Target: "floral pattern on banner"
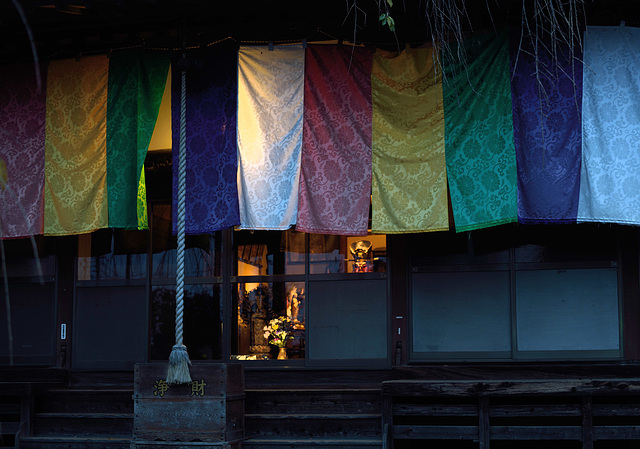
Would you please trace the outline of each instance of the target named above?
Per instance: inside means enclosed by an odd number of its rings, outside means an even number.
[[[284,230],[296,224],[299,185],[303,122],[304,70],[304,50],[302,45],[275,46],[271,51],[267,46],[241,47],[238,56],[238,151],[239,159],[238,182],[241,229],[266,230]]]
[[[144,54],[123,51],[114,53],[109,59],[108,103],[107,114],[107,169],[109,208],[109,226],[113,228],[144,229],[148,228],[148,220],[146,214],[146,186],[144,182],[144,162],[154,129],[162,97],[166,83],[169,66],[169,56],[162,54]]]
[[[219,50],[210,52],[194,60],[186,75],[186,166],[185,233],[190,234],[203,234],[239,225],[237,182],[237,142],[236,138],[237,108],[237,51]],[[180,133],[181,71],[174,69],[172,77],[172,125],[173,167],[173,232],[177,233],[178,173],[178,156]]]
[[[374,57],[372,72],[373,129],[372,146],[372,228],[375,233],[400,233],[448,230],[448,210],[444,142],[444,124],[441,79],[435,68],[432,49],[407,49],[399,54],[378,50]]]
[[[6,176],[7,188],[0,187],[0,236],[4,238],[13,238],[39,234],[43,233],[43,204],[45,157],[44,149],[45,135],[45,85],[46,81],[43,77],[40,93],[38,89],[34,64],[6,66],[0,72],[0,115],[3,119],[0,123],[0,164],[5,171],[1,175]]]
[[[583,149],[578,222],[590,221],[635,224],[640,224],[640,153],[637,146],[640,141],[640,105],[637,100],[640,96],[640,52],[640,28],[620,27],[588,27],[585,35],[584,46],[583,105],[582,129],[583,133]]]
[[[66,60],[52,61],[48,68],[45,158],[45,235],[67,235],[91,232],[108,226],[106,155],[106,132],[108,76],[108,59],[106,55],[86,57],[79,60]]]
[[[371,186],[371,128],[372,124],[371,83],[370,77],[373,53],[365,48],[338,47],[331,45],[308,45],[306,53],[305,70],[304,125],[301,165],[299,201],[296,229],[302,232],[348,235],[367,235]]]
[[[509,61],[508,33],[504,31],[499,33],[471,39],[461,44],[462,48],[453,43],[451,52],[443,53],[445,121],[445,145],[450,194],[456,231],[467,231],[517,221],[517,174],[513,132]],[[453,59],[456,54],[465,54],[464,59]]]
[[[520,44],[519,31],[511,35],[510,50],[512,77],[511,85],[512,95],[514,136],[517,162],[518,184],[518,220],[523,223],[575,223],[578,210],[582,148],[581,120],[583,67],[581,50],[557,46],[556,55],[552,55],[541,46],[535,52],[527,35]]]

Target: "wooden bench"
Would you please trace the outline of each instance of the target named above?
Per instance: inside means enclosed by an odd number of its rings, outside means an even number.
[[[627,379],[546,380],[499,380],[467,381],[399,380],[385,381],[382,385],[383,407],[383,430],[385,434],[385,449],[392,449],[396,440],[476,440],[480,449],[489,449],[491,440],[514,440],[525,441],[548,440],[567,440],[582,441],[582,449],[592,449],[595,440],[640,440],[640,378]]]

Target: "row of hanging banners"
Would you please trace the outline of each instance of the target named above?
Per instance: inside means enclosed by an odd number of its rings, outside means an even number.
[[[373,233],[398,233],[449,230],[466,231],[510,222],[537,223],[602,222],[640,225],[640,29],[621,27],[587,27],[581,49],[552,53],[527,47],[527,40],[505,31],[470,39],[434,56],[434,48],[407,48],[399,52],[331,45],[241,46],[238,51],[212,49],[205,57],[191,58],[186,80],[186,234],[201,234],[232,227],[251,230],[280,230],[292,227],[309,233],[366,235],[371,201]],[[87,233],[102,228],[147,229],[144,163],[170,67],[169,53],[123,52],[50,62],[43,71],[43,90],[38,93],[33,66],[4,66],[0,72],[0,155],[7,171],[7,185],[0,193],[1,228],[3,238]],[[172,85],[173,152],[177,161],[180,120],[180,76],[174,73]],[[174,166],[174,205],[177,197],[177,162]]]

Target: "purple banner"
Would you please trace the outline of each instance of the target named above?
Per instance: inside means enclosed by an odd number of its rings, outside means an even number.
[[[0,175],[7,183],[0,182],[0,237],[5,238],[25,237],[43,233],[45,142],[46,101],[45,90],[46,81],[43,75],[41,91],[38,90],[34,64],[5,66],[0,73],[0,137]]]
[[[237,51],[220,50],[211,52],[198,58],[190,58],[190,67],[187,71],[186,82],[186,144],[187,148],[185,230],[186,234],[205,234],[240,224],[237,185]],[[172,78],[173,224],[173,233],[177,231],[178,156],[180,134],[181,80],[181,71],[177,69],[174,60]]]
[[[512,82],[513,123],[518,175],[518,218],[520,223],[575,223],[577,215],[580,185],[580,177],[582,150],[581,114],[582,102],[582,55],[577,48],[573,53],[566,47],[558,47],[554,56],[540,46],[535,52],[527,35],[522,40],[522,47],[519,51],[520,34],[511,36],[510,51]]]

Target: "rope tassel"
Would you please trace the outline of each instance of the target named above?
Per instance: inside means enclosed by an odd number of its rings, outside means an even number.
[[[185,225],[186,159],[186,71],[188,62],[184,53],[179,63],[181,70],[181,93],[180,116],[180,139],[179,143],[178,188],[177,258],[176,289],[176,324],[175,329],[176,341],[169,358],[166,382],[170,384],[183,384],[192,382],[189,370],[190,361],[186,347],[183,343],[184,281]]]
[[[175,344],[169,358],[169,362],[166,381],[170,384],[175,384],[188,383],[192,382],[189,369],[191,362],[188,355],[186,346]]]

